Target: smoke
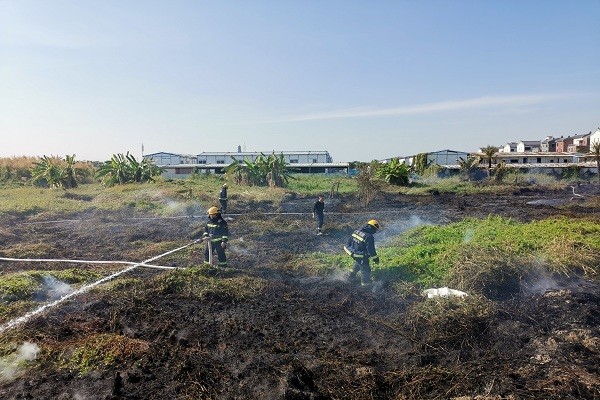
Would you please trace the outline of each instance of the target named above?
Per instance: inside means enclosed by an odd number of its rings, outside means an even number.
[[[463,238],[463,243],[469,243],[472,239],[474,235],[475,230],[472,228],[468,228],[470,229],[467,229]]]
[[[545,293],[550,290],[556,289],[560,287],[559,281],[555,278],[547,271],[540,269],[530,276],[527,281],[522,284],[522,290],[527,294],[536,294],[541,295]]]
[[[68,284],[59,280],[54,277],[49,275],[42,276],[43,282],[43,289],[45,292],[47,299],[53,301],[60,298],[73,291],[72,287]]]
[[[397,236],[407,230],[423,225],[435,225],[427,221],[416,215],[411,215],[408,220],[401,219],[392,221],[385,221],[383,224],[383,229],[377,233],[378,237],[378,240],[384,243],[388,240],[393,238]]]
[[[18,348],[17,352],[10,355],[1,360],[0,361],[0,381],[11,381],[20,375],[22,368],[26,362],[29,362],[35,360],[40,349],[36,344],[26,341]]]

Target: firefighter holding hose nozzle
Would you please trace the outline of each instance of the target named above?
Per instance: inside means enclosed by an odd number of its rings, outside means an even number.
[[[343,249],[354,259],[353,271],[350,274],[350,279],[354,280],[359,270],[361,274],[361,285],[365,286],[371,284],[371,270],[369,261],[372,257],[374,263],[379,264],[379,259],[375,247],[374,234],[380,229],[380,225],[376,220],[372,219],[363,227],[354,231]]]
[[[209,259],[211,248],[213,255],[216,251],[218,258],[218,265],[221,267],[227,267],[227,261],[225,251],[229,237],[229,232],[227,223],[223,218],[219,209],[215,206],[213,206],[208,209],[208,220],[205,226],[202,239],[208,241],[204,254],[205,258],[205,263],[210,263],[210,257]]]

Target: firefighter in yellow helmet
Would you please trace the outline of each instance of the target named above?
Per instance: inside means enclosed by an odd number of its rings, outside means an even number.
[[[209,262],[209,246],[211,246],[213,254],[216,253],[218,257],[218,265],[222,267],[227,267],[227,261],[225,251],[229,237],[229,232],[227,222],[223,219],[220,210],[215,206],[213,206],[208,209],[208,220],[204,228],[203,239],[210,241],[208,242],[204,253],[205,259],[205,263]]]
[[[353,269],[350,275],[351,280],[355,279],[358,272],[361,271],[361,283],[363,286],[371,284],[371,270],[369,262],[371,258],[377,265],[380,261],[375,248],[374,235],[380,228],[380,223],[373,219],[368,221],[366,225],[361,228],[354,231],[343,249],[354,259]]]

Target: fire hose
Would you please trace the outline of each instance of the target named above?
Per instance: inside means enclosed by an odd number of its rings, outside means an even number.
[[[65,295],[53,302],[44,305],[36,309],[25,314],[24,316],[16,318],[0,326],[0,333],[26,322],[48,309],[56,306],[78,295],[86,292],[94,287],[111,280],[127,272],[131,271],[139,266],[151,266],[149,263],[165,256],[181,250],[201,241],[198,239],[192,242],[178,248],[174,249],[141,262],[137,263],[122,261],[112,263],[122,263],[133,264],[126,268],[103,278],[97,281],[82,287],[77,290]],[[15,261],[25,261],[22,259],[14,259],[0,258],[0,260]],[[51,260],[54,261],[76,262],[81,262],[81,260]],[[95,263],[111,263],[110,261],[100,261]],[[37,261],[47,261],[49,260],[38,259]],[[32,261],[36,261],[35,259],[29,259]]]

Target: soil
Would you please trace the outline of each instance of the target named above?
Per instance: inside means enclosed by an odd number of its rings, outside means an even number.
[[[550,286],[494,301],[497,311],[487,318],[449,325],[442,336],[427,320],[408,320],[407,309],[424,298],[398,296],[386,282],[379,282],[367,289],[338,276],[310,276],[299,269],[281,268],[298,254],[317,251],[338,254],[351,230],[376,217],[384,228],[376,237],[377,246],[384,246],[389,237],[418,224],[444,224],[468,217],[505,216],[525,222],[560,215],[600,219],[597,185],[578,188],[586,200],[571,199],[570,188],[553,192],[535,188],[522,188],[509,195],[480,196],[439,195],[421,196],[386,195],[364,207],[353,197],[326,198],[325,235],[316,236],[310,214],[315,199],[292,196],[276,207],[268,202],[245,204],[231,200],[229,222],[232,237],[228,270],[215,270],[216,277],[248,276],[262,279],[267,283],[260,295],[241,299],[223,295],[198,300],[175,291],[156,297],[142,298],[123,292],[97,290],[84,293],[18,326],[19,337],[38,345],[44,351],[45,345],[75,347],[83,336],[108,334],[119,335],[141,345],[112,363],[110,367],[93,366],[88,373],[80,374],[42,362],[0,383],[1,399],[492,399],[600,399],[600,286],[575,277],[554,280]],[[140,260],[135,241],[172,242],[173,248],[187,244],[203,220],[193,217],[154,219],[125,210],[61,216],[63,222],[43,223],[34,216],[3,216],[0,243],[3,247],[49,244],[47,258],[68,259]],[[166,271],[135,268],[129,276],[150,278]],[[267,221],[274,227],[269,234],[257,235],[256,224]],[[2,262],[2,271],[25,270],[23,263]],[[170,266],[186,267],[179,257]],[[46,268],[61,268],[58,262]]]

